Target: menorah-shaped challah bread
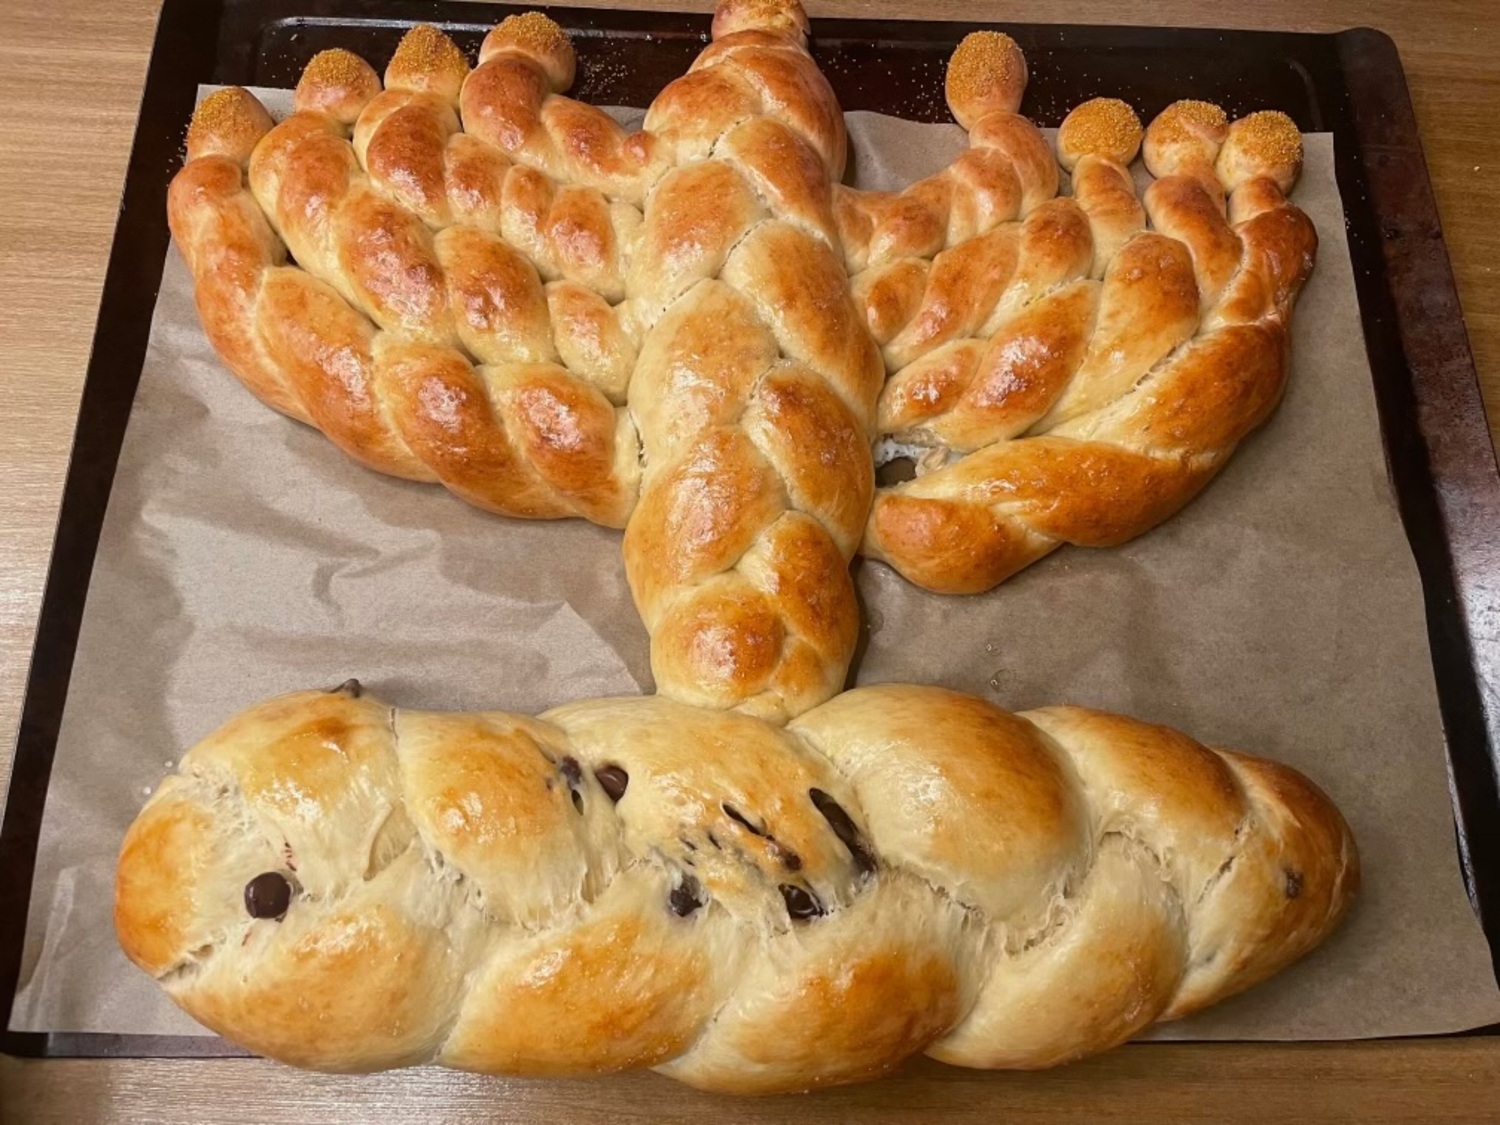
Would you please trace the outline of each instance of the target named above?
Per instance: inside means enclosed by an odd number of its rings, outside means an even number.
[[[186,755],[128,832],[117,873],[116,925],[124,950],[196,1018],[254,1050],[303,1066],[359,1071],[425,1062],[516,1074],[600,1073],[648,1066],[713,1091],[789,1091],[874,1077],[918,1051],[968,1067],[1037,1067],[1087,1055],[1260,981],[1319,943],[1345,912],[1359,875],[1349,830],[1327,798],[1296,772],[1122,717],[1064,707],[1012,716],[977,698],[896,684],[842,694],[859,622],[848,562],[860,548],[933,590],[981,591],[1062,543],[1119,543],[1182,506],[1277,402],[1285,377],[1287,316],[1316,248],[1312,226],[1285,198],[1300,164],[1300,138],[1280,114],[1255,114],[1230,126],[1213,106],[1178,102],[1144,134],[1152,184],[1141,207],[1129,171],[1142,129],[1123,102],[1092,101],[1069,115],[1057,139],[1071,194],[1040,131],[1016,112],[1027,74],[1016,44],[991,32],[969,37],[951,59],[947,96],[972,143],[951,167],[897,194],[841,186],[846,142],[838,103],[806,50],[806,20],[795,0],[725,0],[709,48],[656,98],[639,133],[564,95],[575,66],[567,36],[541,15],[511,16],[484,40],[477,68],[431,27],[407,35],[384,77],[345,51],[313,58],[280,125],[245,90],[218,91],[199,107],[168,205],[210,339],[250,390],[377,470],[446,487],[497,513],[623,525],[626,572],[650,634],[659,697],[573,703],[540,717],[406,713],[346,687],[282,697],[245,712]],[[913,457],[916,478],[876,491],[872,444]]]
[[[1267,977],[1318,943],[1342,918],[1359,879],[1353,842],[1335,807],[1298,773],[1268,761],[1204,747],[1169,729],[1093,711],[1058,707],[1013,716],[977,698],[933,688],[887,685],[850,691],[783,726],[652,697],[576,702],[544,715],[409,713],[348,686],[275,698],[240,715],[187,754],[131,827],[119,862],[116,923],[125,951],[197,1019],[255,1051],[302,1066],[358,1072],[433,1061],[483,1072],[543,1075],[604,1073],[647,1066],[711,1091],[767,1093],[877,1077],[916,1052],[970,1067],[1042,1067],[1107,1049],[1160,1019],[1182,1016]]]
[[[1188,501],[1278,400],[1286,369],[1286,320],[1316,243],[1310,223],[1283,198],[1300,166],[1300,138],[1285,117],[1258,113],[1232,125],[1200,102],[1171,106],[1146,133],[1146,160],[1158,179],[1139,206],[1126,168],[1139,146],[1139,124],[1122,102],[1088,102],[1066,121],[1058,142],[1073,194],[1058,198],[1059,169],[1038,129],[1017,113],[1026,67],[1014,42],[993,32],[970,36],[951,61],[947,96],[972,145],[949,169],[896,195],[841,187],[846,142],[837,101],[805,49],[806,21],[795,0],[726,0],[715,17],[713,45],[654,101],[641,132],[628,133],[601,111],[562,96],[575,67],[567,36],[536,13],[508,18],[485,40],[476,69],[434,28],[410,32],[380,82],[365,62],[342,50],[317,55],[298,84],[295,113],[277,126],[245,90],[220,90],[199,107],[169,202],[173,231],[193,270],[204,325],[226,363],[267,403],[319,428],[361,463],[402,477],[437,481],[487,509],[524,517],[580,516],[625,529],[626,573],[649,632],[658,689],[682,701],[785,719],[830,696],[843,684],[859,628],[848,562],[859,547],[935,591],[981,591],[1062,543],[1115,544],[1148,528]],[[875,492],[870,447],[915,455],[917,479]]]

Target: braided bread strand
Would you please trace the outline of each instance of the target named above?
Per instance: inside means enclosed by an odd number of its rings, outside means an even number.
[[[300,1066],[357,1072],[433,1061],[482,1072],[547,1075],[600,1073],[648,1066],[706,1090],[765,1093],[873,1078],[917,1051],[966,1067],[1040,1067],[1094,1053],[1262,980],[1317,944],[1341,918],[1359,881],[1355,847],[1338,812],[1305,777],[1268,761],[1204,747],[1166,728],[1072,707],[1010,715],[979,699],[937,689],[895,685],[852,690],[781,728],[742,715],[691,708],[659,697],[577,702],[541,716],[418,713],[392,708],[351,686],[284,696],[246,711],[188,753],[133,824],[120,856],[115,922],[125,951],[197,1019],[249,1048]]]
[[[1145,135],[1146,163],[1155,177],[1140,211],[1126,167],[1140,144],[1140,125],[1125,104],[1098,99],[1074,110],[1058,134],[1061,159],[1072,174],[1073,196],[1042,203],[1021,218],[905,269],[909,282],[898,300],[872,283],[866,313],[894,372],[881,398],[880,429],[897,451],[917,455],[917,479],[878,490],[862,549],[928,589],[958,594],[985,590],[1064,543],[1117,545],[1155,526],[1190,500],[1226,462],[1240,440],[1269,416],[1285,387],[1291,305],[1313,265],[1317,238],[1311,222],[1285,198],[1302,165],[1300,138],[1289,118],[1258,112],[1229,125],[1218,107],[1182,101],[1162,112]]]
[[[883,371],[850,298],[833,214],[830,181],[844,163],[842,120],[831,90],[808,55],[799,29],[741,29],[741,22],[720,18],[715,39],[688,74],[662,91],[646,117],[645,128],[675,150],[676,166],[651,189],[631,280],[634,314],[645,335],[631,385],[631,406],[642,437],[645,465],[640,499],[623,541],[627,576],[653,641],[652,665],[659,691],[681,701],[785,719],[832,695],[842,684],[857,640],[859,611],[848,567],[867,515],[874,481],[869,448]]]
[[[635,343],[610,302],[623,300],[624,259],[641,217],[632,207],[610,204],[593,189],[560,187],[458,131],[455,107],[468,65],[446,36],[424,26],[407,35],[388,68],[386,91],[364,61],[342,50],[315,57],[298,85],[295,114],[277,126],[247,91],[229,88],[205,99],[189,132],[188,161],[171,186],[169,214],[174,236],[194,274],[198,308],[216,350],[251,390],[273,407],[318,427],[346,452],[371,468],[413,480],[440,480],[465,499],[503,514],[544,518],[577,515],[621,527],[634,501],[639,470],[635,432],[623,404]],[[522,63],[541,75],[547,68],[527,58]],[[287,246],[302,269],[285,266]]]
[[[653,668],[664,691],[687,700],[785,718],[830,695],[842,684],[857,637],[858,610],[847,568],[867,517],[874,476],[868,453],[881,365],[849,300],[829,182],[844,166],[844,125],[831,91],[806,52],[801,8],[791,4],[723,5],[713,45],[655,101],[644,132],[629,135],[600,111],[560,95],[574,73],[571,47],[557,26],[537,15],[511,17],[487,37],[473,73],[449,40],[427,27],[408,34],[381,83],[346,51],[319,55],[298,85],[297,112],[276,127],[243,90],[221,96],[258,117],[236,154],[262,213],[257,217],[237,174],[216,197],[191,191],[202,162],[191,145],[173,224],[200,284],[200,305],[214,300],[219,259],[199,245],[226,217],[254,225],[263,253],[245,285],[274,297],[236,304],[238,341],[213,334],[222,352],[272,352],[265,364],[231,364],[269,402],[319,427],[368,465],[417,479],[437,478],[464,497],[509,515],[577,515],[620,526],[634,509],[642,462],[648,467],[644,497],[625,541],[627,573],[653,639]],[[213,139],[218,104],[210,99],[193,132]],[[284,258],[282,239],[301,264],[263,281]]]

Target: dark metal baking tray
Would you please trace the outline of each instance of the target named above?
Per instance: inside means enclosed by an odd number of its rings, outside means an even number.
[[[1402,68],[1392,40],[1367,28],[1330,35],[1229,31],[999,24],[1024,47],[1033,75],[1022,110],[1044,125],[1056,125],[1070,107],[1095,94],[1125,97],[1148,119],[1172,100],[1188,96],[1219,102],[1233,115],[1265,106],[1283,109],[1305,131],[1332,131],[1361,313],[1392,479],[1424,588],[1429,636],[1449,754],[1459,848],[1468,889],[1494,954],[1500,950],[1500,693],[1500,478]],[[26,690],[0,844],[0,1010],[9,1018],[18,978],[38,836],[86,593],[121,443],[141,369],[168,239],[164,200],[200,82],[289,87],[313,53],[335,45],[350,48],[382,68],[406,28],[423,20],[444,27],[473,58],[484,33],[513,7],[408,0],[166,0],[160,17],[104,289]],[[973,22],[816,20],[813,50],[846,110],[874,110],[923,121],[949,120],[941,94],[945,60]],[[579,59],[578,96],[597,104],[642,105],[688,66],[709,36],[707,15],[546,8],[573,36]],[[218,1039],[5,1031],[0,1050],[26,1056],[203,1056],[241,1053]]]

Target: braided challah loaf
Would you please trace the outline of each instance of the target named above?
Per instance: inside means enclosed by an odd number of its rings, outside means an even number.
[[[655,100],[644,125],[674,153],[675,167],[651,189],[631,277],[635,319],[645,335],[631,384],[630,403],[642,437],[645,468],[640,500],[624,535],[626,573],[652,639],[652,665],[659,690],[682,701],[785,719],[829,697],[841,687],[857,640],[859,610],[848,568],[869,511],[874,475],[869,451],[883,370],[850,296],[831,200],[845,159],[842,118],[832,92],[806,52],[799,27],[734,31],[733,15],[757,7],[725,5],[715,23],[716,42]]]
[[[132,825],[119,860],[115,924],[126,952],[198,1020],[251,1049],[300,1066],[357,1072],[427,1062],[508,1074],[591,1074],[649,1066],[698,1087],[735,1093],[792,1090],[877,1077],[916,1051],[972,1067],[1042,1067],[1104,1050],[1159,1020],[1182,1016],[1267,977],[1316,945],[1341,918],[1359,881],[1354,843],[1334,806],[1304,777],[1274,762],[1207,748],[1167,728],[1071,707],[1011,715],[977,698],[932,688],[891,685],[849,691],[781,728],[744,715],[698,709],[656,697],[579,702],[543,715],[410,713],[370,698],[355,685],[283,696],[246,711],[187,753]]]
[[[170,198],[171,228],[194,273],[203,324],[226,363],[267,403],[320,429],[362,464],[403,477],[440,481],[474,504],[519,517],[579,516],[626,529],[625,560],[661,692],[683,701],[784,720],[829,697],[843,684],[858,635],[858,609],[847,565],[857,548],[934,591],[982,591],[1062,543],[1116,544],[1154,526],[1193,496],[1277,402],[1286,375],[1287,319],[1317,242],[1311,224],[1283,198],[1300,168],[1300,140],[1287,118],[1262,112],[1228,126],[1214,106],[1179,102],[1146,133],[1146,164],[1157,177],[1141,207],[1126,169],[1140,145],[1140,123],[1123,102],[1091,101],[1068,118],[1058,140],[1072,195],[1058,198],[1059,168],[1037,127],[1016,113],[1027,77],[1020,49],[999,33],[971,34],[950,61],[947,97],[972,146],[946,170],[895,195],[841,187],[846,142],[837,101],[805,49],[806,19],[795,0],[725,0],[714,20],[714,43],[653,102],[642,131],[628,134],[602,111],[562,96],[575,71],[568,37],[537,13],[509,17],[485,39],[476,70],[439,31],[419,26],[404,39],[381,82],[365,62],[342,50],[317,55],[298,84],[295,114],[277,126],[245,90],[221,90],[200,106]],[[916,478],[876,491],[869,444],[879,437],[882,457],[910,454]]]

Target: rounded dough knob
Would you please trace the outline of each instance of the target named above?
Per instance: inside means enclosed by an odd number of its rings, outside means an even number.
[[[1243,117],[1232,124],[1217,159],[1216,170],[1226,190],[1233,191],[1248,180],[1264,177],[1274,180],[1283,192],[1289,192],[1300,174],[1303,152],[1301,135],[1292,119],[1280,111],[1260,111]]]
[[[463,53],[449,37],[433,26],[424,24],[413,27],[402,39],[387,68],[385,79],[387,87],[427,91],[455,101],[470,68]]]
[[[1084,155],[1091,155],[1106,159],[1122,166],[1128,166],[1138,153],[1143,135],[1142,125],[1133,108],[1122,100],[1111,98],[1097,98],[1082,103],[1067,115],[1057,134],[1057,148],[1059,161],[1070,173]]]
[[[1019,108],[1028,78],[1025,58],[1019,46],[1008,35],[993,31],[978,31],[969,34],[959,45],[949,61],[946,80],[946,98],[955,117],[965,129],[970,129],[983,115],[996,111],[1014,113]]]
[[[331,115],[343,125],[352,125],[363,109],[381,90],[380,79],[368,63],[350,51],[337,48],[320,52],[309,61],[297,86],[294,101],[296,110],[320,110]]]
[[[1144,142],[1144,156],[1147,167],[1153,177],[1160,178],[1204,167],[1212,168],[1228,130],[1226,114],[1219,106],[1203,101],[1183,100],[1171,104],[1156,117],[1146,131]]]
[[[712,26],[712,38],[717,40],[741,31],[753,30],[784,35],[801,41],[805,40],[809,30],[807,17],[798,0],[722,0],[715,13]]]
[[[576,59],[571,43],[566,33],[556,22],[539,12],[531,11],[507,17],[487,35],[480,52],[481,64],[503,51],[517,53],[531,60],[541,67],[553,92],[562,92],[570,87],[575,75]]]
[[[228,87],[210,94],[198,107],[193,116],[187,137],[187,161],[209,155],[222,155],[242,165],[246,164],[256,144],[273,126],[272,119],[262,104],[247,91],[239,87]]]

